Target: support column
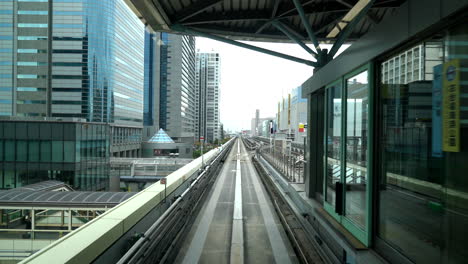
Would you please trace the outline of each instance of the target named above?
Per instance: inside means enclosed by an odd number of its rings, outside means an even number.
[[[71,209],[69,210],[68,211],[68,230],[71,231],[72,229],[72,213]]]
[[[35,211],[33,208],[31,211],[31,239],[35,239],[35,231],[34,233],[35,229]]]

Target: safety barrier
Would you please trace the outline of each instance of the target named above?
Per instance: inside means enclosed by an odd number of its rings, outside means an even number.
[[[188,188],[193,179],[204,166],[216,158],[219,154],[223,153],[223,149],[228,148],[234,139],[232,139],[221,147],[214,149],[203,155],[203,161],[201,156],[183,167],[167,176],[166,181],[166,186],[158,182],[154,184],[98,217],[94,220],[86,224],[74,232],[60,239],[21,262],[22,263],[88,263],[92,262],[122,237],[130,232],[135,225],[156,208],[181,186],[184,185]],[[185,190],[178,190],[179,194]]]

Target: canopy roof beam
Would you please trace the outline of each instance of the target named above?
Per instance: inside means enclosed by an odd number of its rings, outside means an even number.
[[[377,24],[379,19],[371,13],[371,11],[370,9],[366,15],[372,23]],[[354,6],[346,1],[344,0],[336,0],[336,1],[344,6],[351,8],[355,7]]]
[[[375,0],[360,0],[350,11],[345,17],[344,20],[351,12],[354,18],[350,21],[345,23],[339,22],[337,26],[331,31],[327,37],[330,37],[331,34],[340,28],[337,38],[331,49],[329,53],[330,58],[333,58],[334,56],[350,34],[351,34],[355,27],[358,23],[367,13],[367,12],[372,5]],[[353,11],[356,7],[357,11],[355,10]],[[365,4],[363,7],[363,3]]]
[[[306,30],[308,35],[314,46],[317,52],[318,53],[322,52],[321,51],[318,40],[317,39],[308,20],[306,16],[303,8],[299,0],[293,0],[293,2],[298,12],[301,19],[302,23]]]
[[[359,0],[346,14],[340,22],[331,30],[327,36],[327,38],[334,38],[345,28],[347,23],[349,23],[355,19],[358,15],[362,13],[363,12],[360,12],[365,10],[364,14],[367,15],[367,11],[373,1],[374,0]]]
[[[189,6],[185,8],[184,9],[182,13],[176,17],[175,21],[178,23],[182,22],[201,13],[202,13],[207,10],[214,6],[215,6],[223,2],[223,0],[206,0],[204,1],[198,1]]]
[[[302,40],[292,33],[290,28],[289,28],[281,22],[277,20],[273,20],[272,23],[274,26],[289,38],[295,42],[299,45],[310,54],[316,58],[317,58],[317,53],[315,52],[302,42]]]
[[[315,67],[317,66],[317,62],[306,60],[285,54],[270,50],[262,48],[252,45],[237,41],[211,34],[196,30],[191,29],[179,24],[175,24],[171,26],[172,30],[185,34],[195,35],[208,38],[222,42],[240,47],[245,48],[270,55],[278,57],[292,61],[304,64]]]

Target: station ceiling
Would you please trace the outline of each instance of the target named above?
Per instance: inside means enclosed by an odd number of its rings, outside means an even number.
[[[201,32],[213,34],[231,39],[240,40],[278,42],[291,42],[293,41],[271,22],[279,21],[294,35],[304,42],[310,43],[306,29],[293,0],[126,0],[129,5],[142,20],[146,24],[154,30],[173,33],[180,33],[173,25],[181,26]],[[363,2],[372,2],[364,17],[354,27],[348,36],[346,41],[354,41],[370,30],[394,9],[400,6],[406,0],[377,0],[373,1],[351,0],[297,0],[304,11],[305,16],[317,39],[321,43],[334,43],[340,32],[356,15],[356,11],[360,12],[358,5]]]

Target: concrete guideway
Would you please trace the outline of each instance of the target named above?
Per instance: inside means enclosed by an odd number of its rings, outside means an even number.
[[[238,141],[237,148],[236,166],[235,183],[234,211],[233,212],[233,222],[231,240],[230,263],[244,263],[244,253],[243,216],[242,191],[242,182],[241,171],[240,154],[241,156],[240,147],[240,141]]]
[[[179,256],[175,263],[297,263],[297,259],[288,239],[270,201],[252,164],[248,153],[241,140],[237,140],[228,157],[220,174],[207,198],[207,201],[200,211],[179,252]]]

